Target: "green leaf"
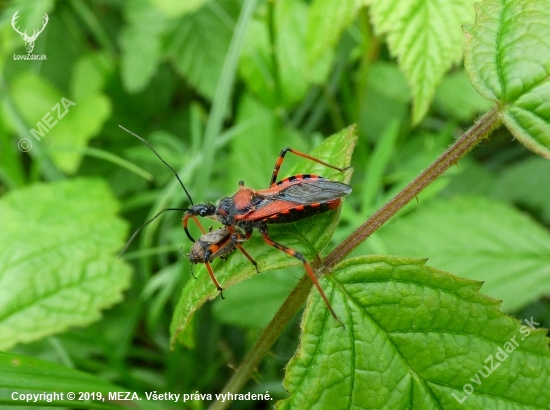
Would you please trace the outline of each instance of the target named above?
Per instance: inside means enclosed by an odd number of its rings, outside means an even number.
[[[550,159],[550,107],[548,103],[550,99],[550,0],[531,1],[527,0],[491,0],[478,4],[476,8],[476,24],[464,27],[467,43],[465,61],[466,70],[474,86],[479,93],[499,104],[504,122],[517,139],[534,152]]]
[[[302,253],[309,260],[315,257],[322,248],[328,243],[338,223],[339,210],[331,212],[326,212],[295,223],[270,225],[269,229],[270,237]],[[182,292],[172,320],[171,329],[171,344],[173,348],[177,337],[187,326],[194,312],[208,300],[214,299],[219,293],[211,281],[205,268],[202,264],[196,271],[197,280],[191,280],[187,282]],[[357,139],[355,127],[350,127],[327,139],[309,154],[336,166],[345,167],[349,165],[353,149]],[[252,239],[246,242],[243,246],[247,251],[257,262],[261,273],[276,269],[297,265],[301,262],[265,244],[258,235],[253,235]],[[234,284],[256,275],[256,271],[250,262],[239,252],[235,252],[225,261],[218,260],[213,263],[212,267],[219,282],[223,288],[227,288]],[[299,173],[310,173],[323,176],[336,181],[348,181],[351,176],[351,170],[341,173],[308,160],[300,162],[295,171],[290,171],[287,175],[293,175]]]
[[[213,0],[188,0],[183,2],[179,0],[150,0],[150,3],[159,9],[167,16],[171,18],[179,17],[185,14],[191,13],[197,10],[203,6],[207,2]]]
[[[547,279],[550,274],[550,234],[527,216],[504,204],[479,197],[457,197],[451,200],[436,200],[419,207],[417,211],[378,231],[379,237],[385,241],[387,246],[387,253],[415,257],[429,257],[431,265],[473,279],[485,281],[484,292],[492,297],[503,300],[503,309],[509,311],[520,308],[550,292],[550,284]]]
[[[212,100],[222,69],[223,63],[229,47],[239,10],[239,3],[235,0],[229,1],[209,1],[194,13],[185,15],[181,18],[172,22],[172,27],[167,34],[167,53],[174,61],[179,72],[203,95]]]
[[[307,151],[307,147],[304,143],[304,138],[297,137],[298,131],[282,126],[278,117],[272,110],[245,93],[240,100],[237,113],[236,124],[240,129],[230,143],[231,151],[227,173],[227,183],[231,190],[236,189],[238,180],[244,180],[247,186],[257,189],[261,189],[268,185],[277,156],[281,149],[287,146],[303,151]],[[287,162],[293,162],[291,154],[280,172],[287,174]],[[255,144],[249,143],[256,139],[258,135],[262,136],[261,143]],[[246,164],[253,172],[243,172],[242,164]]]
[[[335,310],[346,327],[342,328],[331,316],[317,292],[310,293],[302,325],[302,337],[298,351],[287,367],[284,385],[291,397],[276,404],[277,409],[456,409],[544,409],[550,407],[550,377],[547,370],[550,365],[550,353],[545,329],[534,329],[498,311],[498,302],[479,293],[480,283],[455,277],[424,265],[425,261],[393,257],[370,256],[351,259],[339,265],[330,276],[322,278],[321,283]],[[499,368],[492,373],[492,365]]]
[[[157,8],[147,0],[132,0],[125,3],[125,15],[129,23],[123,29],[121,33],[121,46],[122,50],[121,67],[122,79],[126,88],[131,92],[141,91],[149,82],[156,71],[161,57],[161,37],[167,25],[167,20],[162,11]]]
[[[301,101],[305,96],[312,84],[324,82],[329,73],[332,54],[327,52],[310,63],[308,59],[306,41],[308,21],[308,9],[302,2],[289,0],[281,0],[274,7],[274,17],[272,22],[266,17],[252,21],[245,42],[239,68],[240,75],[247,84],[249,90],[254,93],[256,97],[269,106],[278,108],[282,105],[289,107]],[[269,30],[269,24],[273,24],[275,55],[273,53],[273,46],[270,41]]]
[[[298,267],[272,272],[268,275],[257,275],[224,291],[225,300],[218,298],[213,304],[213,313],[216,319],[223,323],[235,326],[242,326],[252,328],[262,329],[266,327],[296,284],[298,279],[303,272]]]
[[[498,173],[498,178],[491,187],[490,195],[496,199],[512,202],[528,209],[538,215],[545,222],[550,225],[550,190],[540,188],[546,186],[550,172],[550,161],[540,157],[534,156],[523,161],[515,163]]]
[[[309,13],[306,38],[307,54],[309,64],[312,65],[334,47],[344,29],[351,24],[361,6],[360,0],[342,0],[337,2],[330,0],[314,0],[309,9]]]
[[[109,392],[124,391],[119,387],[113,385],[98,377],[54,363],[41,360],[34,358],[0,352],[0,389],[5,389],[11,392],[30,394],[58,393],[99,392],[107,399]],[[53,405],[66,406],[71,403],[63,393],[63,400],[56,399],[48,402],[46,397],[31,404],[36,405]],[[17,405],[21,403],[13,400],[10,394],[0,396],[0,405]],[[80,407],[88,408],[87,403],[78,401]]]
[[[94,94],[100,93],[105,85],[107,79],[111,74],[114,68],[112,62],[106,53],[91,52],[83,55],[79,60],[75,62],[73,69],[73,74],[71,80],[71,96],[78,100]]]
[[[72,87],[78,94],[78,98],[63,94],[41,77],[27,72],[16,77],[13,81],[11,87],[12,96],[17,109],[29,127],[29,138],[33,144],[44,144],[51,153],[52,158],[63,171],[70,173],[76,172],[82,159],[82,149],[93,136],[97,134],[111,113],[110,99],[96,89],[98,78],[94,77],[95,86],[89,88],[77,86]],[[79,76],[89,73],[78,63],[75,66],[75,79],[74,84],[87,80]],[[91,57],[86,55],[83,60]]]
[[[444,78],[437,89],[434,100],[434,105],[438,107],[443,113],[448,116],[464,122],[471,121],[478,114],[488,111],[492,106],[491,102],[479,95],[472,86],[464,72],[460,71],[449,75]]]
[[[395,64],[391,64],[383,62],[376,62],[368,66],[367,89],[362,94],[360,106],[359,127],[368,137],[370,141],[374,143],[378,141],[379,137],[386,129],[388,124],[396,120],[402,123],[407,123],[409,115],[409,103],[411,96],[411,92],[405,77]]]
[[[127,228],[125,223],[114,215],[119,207],[105,184],[101,181],[80,179],[49,184],[37,184],[23,189],[12,191],[0,200],[0,318],[0,349],[6,349],[18,343],[31,341],[66,330],[69,326],[84,326],[100,318],[100,310],[108,307],[121,300],[121,292],[129,286],[130,268],[112,255],[123,246]]]
[[[461,25],[473,21],[474,15],[473,5],[477,0],[460,0],[451,2],[446,0],[403,0],[381,1],[369,0],[374,26],[378,34],[386,34],[389,48],[392,54],[397,57],[400,67],[404,72],[412,89],[413,97],[413,122],[418,123],[426,113],[437,86],[445,73],[452,65],[457,64],[461,61],[464,42],[461,33]]]

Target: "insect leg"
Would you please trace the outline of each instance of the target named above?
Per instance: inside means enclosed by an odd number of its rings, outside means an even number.
[[[206,259],[205,262],[206,267],[210,276],[216,287],[220,292],[221,298],[224,299],[225,299],[222,292],[223,290],[223,288],[221,287],[214,274],[208,259]]]
[[[271,187],[275,184],[281,166],[283,162],[285,156],[287,152],[291,152],[297,155],[311,160],[333,169],[343,172],[345,169],[327,163],[321,160],[309,155],[293,149],[289,147],[282,149],[276,161],[273,173],[271,178],[270,185]]]
[[[204,235],[206,233],[206,231],[196,216],[187,212],[183,215],[182,220],[182,225],[186,234],[191,241],[195,243],[195,241],[190,234],[187,227],[189,218],[192,218],[195,223],[199,228]]]
[[[242,246],[239,242],[244,242],[250,238],[252,234],[252,230],[247,230],[244,235],[237,232],[231,227],[227,227],[231,230],[233,230],[231,238],[232,243],[236,246],[243,255],[253,264],[255,268],[257,273],[259,273],[258,266],[257,262],[254,260]]]
[[[296,251],[272,240],[268,235],[268,230],[266,225],[258,227],[264,241],[269,245],[295,258],[299,259],[303,263],[307,273],[315,286],[319,292],[321,296],[335,320],[337,321],[345,328],[344,324],[340,320],[337,316],[332,307],[318,281],[311,267],[303,255]]]

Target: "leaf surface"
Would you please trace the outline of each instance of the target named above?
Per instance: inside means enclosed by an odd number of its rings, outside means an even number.
[[[98,377],[54,363],[41,360],[36,358],[0,352],[0,389],[6,389],[12,392],[38,394],[55,392],[59,393],[70,392],[100,392],[106,396],[109,392],[124,391],[118,387],[109,383]],[[13,406],[20,403],[14,401],[9,394],[5,399],[0,397],[0,404]],[[33,405],[53,405],[45,400],[40,400]],[[67,400],[58,400],[53,403],[60,405],[67,404]],[[84,403],[78,402],[80,406],[87,407]]]
[[[550,404],[550,376],[547,371],[550,361],[550,352],[545,329],[539,329],[527,317],[533,328],[498,311],[498,302],[478,292],[481,283],[457,277],[424,265],[425,261],[394,257],[371,256],[351,259],[336,267],[332,274],[321,279],[321,283],[335,310],[346,327],[342,328],[331,316],[319,295],[311,292],[302,323],[302,337],[298,351],[287,367],[284,385],[292,396],[276,404],[277,409],[422,409],[546,409]],[[491,371],[492,362],[497,368]]]
[[[364,0],[342,0],[337,2],[330,0],[314,0],[309,9],[306,41],[308,62],[312,65],[317,60],[334,47],[342,32],[354,19]]]
[[[270,237],[286,246],[299,251],[309,260],[313,259],[327,244],[337,226],[339,215],[339,210],[331,212],[326,212],[294,223],[269,225],[269,231]],[[214,299],[219,293],[211,281],[204,265],[200,265],[196,272],[197,280],[191,280],[187,282],[182,292],[172,320],[171,329],[172,348],[177,337],[187,326],[194,312],[208,300]],[[356,142],[356,131],[354,127],[350,127],[327,139],[309,154],[334,165],[341,167],[349,166],[352,152]],[[251,239],[242,245],[256,261],[261,273],[276,269],[301,264],[298,260],[290,257],[284,253],[268,246],[256,232]],[[237,251],[230,255],[227,261],[214,261],[212,267],[221,286],[225,288],[256,275],[253,265],[241,254]],[[324,176],[329,179],[346,182],[351,176],[351,169],[341,173],[308,160],[300,162],[296,168],[298,171],[290,171],[288,175],[294,175],[300,173],[309,173]]]
[[[146,0],[131,0],[125,3],[125,16],[129,23],[122,31],[120,40],[122,49],[121,68],[121,74],[125,87],[131,92],[141,91],[148,83],[156,71],[161,58],[161,37],[167,25],[167,20],[162,11],[150,2]]]
[[[256,19],[251,22],[243,48],[243,54],[240,62],[239,71],[240,75],[246,83],[248,88],[260,100],[270,107],[278,109],[282,106],[290,107],[302,101],[313,84],[320,84],[324,82],[329,73],[332,54],[328,50],[313,60],[308,60],[307,30],[308,26],[308,9],[304,3],[290,0],[283,0],[278,2],[274,9],[273,23],[268,18]],[[273,40],[270,36],[270,24],[273,24]]]
[[[499,104],[504,122],[518,140],[537,154],[550,159],[550,0],[486,0],[476,6],[476,23],[464,28],[467,41],[465,60],[466,70],[474,86],[479,93]]]
[[[223,64],[229,47],[239,10],[239,2],[232,1],[210,1],[193,13],[186,14],[181,18],[173,21],[167,33],[167,54],[174,60],[177,70],[202,94],[212,101],[221,73]]]
[[[379,34],[386,34],[389,48],[392,54],[397,57],[400,67],[404,72],[411,87],[413,95],[413,122],[418,123],[425,115],[438,85],[446,71],[453,65],[461,62],[464,42],[460,29],[461,25],[472,22],[474,18],[474,10],[473,5],[476,0],[460,0],[456,1],[438,0],[399,0],[379,1],[369,0],[374,27]]]
[[[387,253],[391,254],[415,257],[429,257],[431,265],[468,278],[485,281],[484,293],[497,299],[503,300],[503,310],[512,311],[522,307],[550,292],[550,234],[530,218],[507,205],[480,197],[458,197],[450,200],[436,200],[421,206],[413,213],[400,219],[394,223],[383,227],[377,232],[386,243]]]
[[[30,128],[28,137],[32,144],[44,144],[51,153],[52,158],[59,168],[68,173],[76,173],[83,156],[82,149],[86,147],[90,139],[97,134],[111,113],[111,104],[109,98],[98,89],[78,86],[72,88],[78,92],[75,96],[64,94],[44,79],[29,72],[24,72],[14,79],[11,86],[11,92],[16,107]],[[88,56],[84,56],[75,66],[75,84],[90,79],[81,77],[88,72],[78,69],[89,60],[93,60]]]
[[[95,180],[78,179],[47,184],[37,184],[23,189],[12,191],[0,200],[0,319],[0,349],[6,349],[18,343],[31,341],[66,330],[69,326],[83,326],[99,319],[101,310],[121,301],[121,291],[128,287],[131,273],[128,265],[116,259],[114,253],[122,247],[127,229],[125,222],[115,216],[119,207],[105,183]]]

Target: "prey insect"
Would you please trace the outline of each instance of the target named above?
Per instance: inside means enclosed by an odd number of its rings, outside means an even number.
[[[238,249],[252,262],[258,271],[257,263],[240,245],[251,237],[254,229],[259,231],[265,243],[301,261],[306,271],[334,318],[340,322],[306,258],[299,252],[273,240],[269,235],[268,224],[295,222],[319,213],[337,209],[340,205],[343,197],[352,192],[349,185],[311,174],[303,174],[287,177],[277,182],[277,178],[286,153],[290,152],[341,172],[346,170],[291,148],[284,148],[277,159],[271,178],[269,188],[262,190],[255,190],[247,187],[240,181],[238,190],[233,196],[222,198],[217,206],[210,203],[206,203],[194,205],[191,197],[174,169],[164,161],[147,141],[133,133],[125,130],[146,144],[173,173],[184,190],[191,204],[190,208],[168,208],[161,211],[135,231],[123,250],[121,255],[139,231],[166,211],[184,211],[182,222],[186,235],[194,244],[188,256],[192,263],[204,263],[212,280],[219,291],[223,290],[212,271],[210,263],[214,258],[225,256]],[[198,220],[197,216],[219,220],[225,227],[207,233]],[[188,229],[189,218],[193,220],[202,232],[201,238],[195,242]]]
[[[258,273],[257,263],[246,251],[240,243],[247,240],[249,238],[238,233],[232,234],[227,226],[204,233],[192,246],[189,253],[186,256],[192,264],[204,263],[209,274],[216,287],[220,292],[221,297],[223,298],[222,288],[219,284],[214,274],[210,264],[217,257],[224,259],[237,249],[254,265]],[[232,240],[233,235],[236,239]]]

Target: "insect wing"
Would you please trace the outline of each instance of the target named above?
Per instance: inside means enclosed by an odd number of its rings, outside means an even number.
[[[303,183],[291,185],[284,189],[277,195],[277,199],[298,204],[306,205],[316,203],[323,203],[331,201],[335,199],[341,198],[351,193],[352,189],[349,185],[339,182],[322,179],[314,182],[304,181]]]
[[[263,198],[256,210],[248,213],[241,219],[251,221],[267,219],[280,222],[285,222],[282,216],[286,215],[291,211],[297,211],[299,214],[311,207],[319,210],[323,203],[326,207],[324,210],[334,209],[339,206],[341,198],[347,195],[351,192],[351,187],[343,183],[322,179],[312,181],[302,181],[299,183],[290,184],[272,195]],[[303,213],[304,218],[308,213]]]

